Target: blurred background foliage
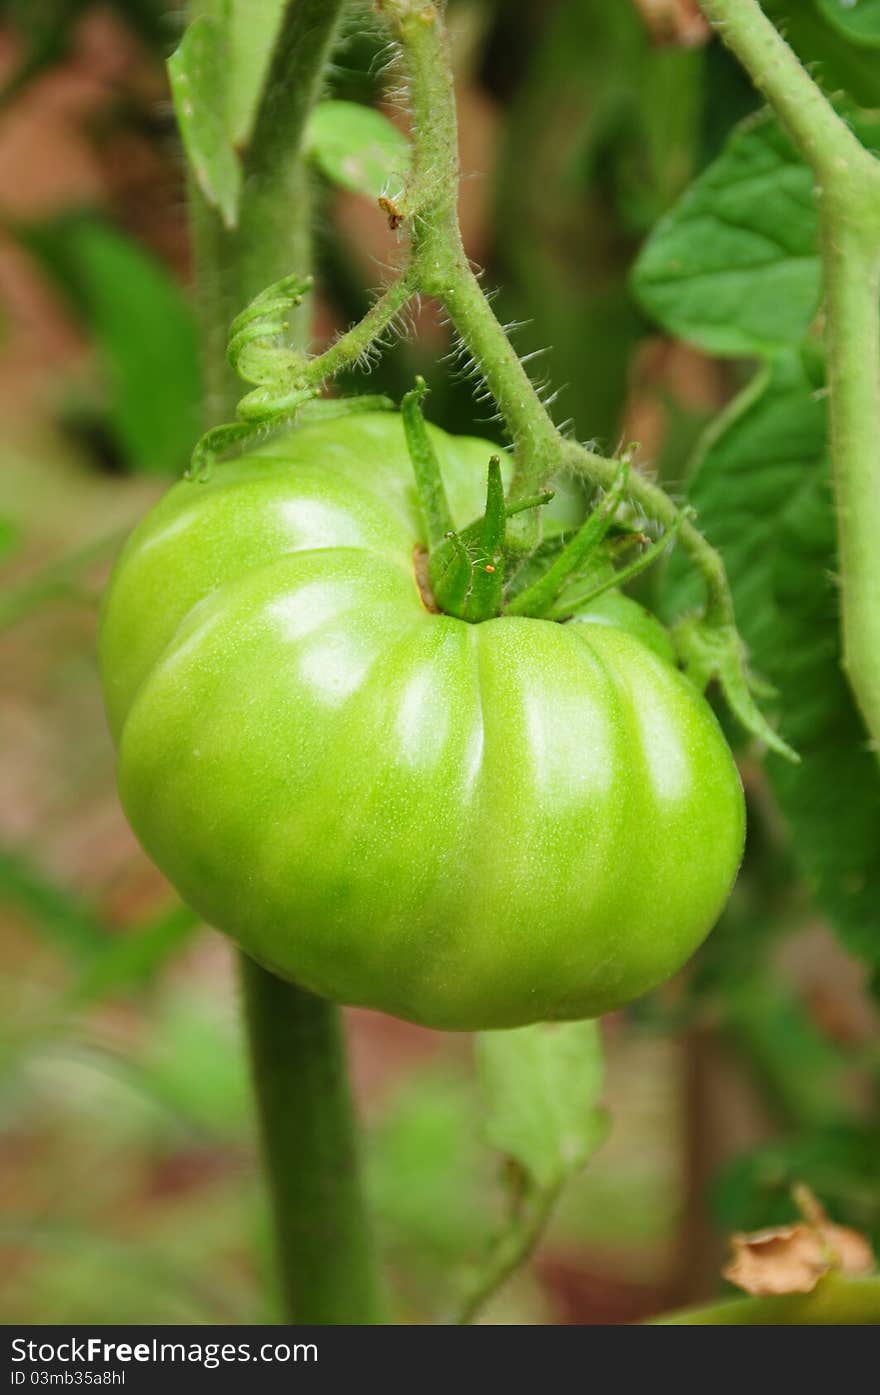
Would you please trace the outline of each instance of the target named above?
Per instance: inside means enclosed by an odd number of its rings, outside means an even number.
[[[497,292],[497,310],[561,395],[556,415],[609,449],[634,438],[665,482],[683,492],[703,428],[767,359],[770,387],[739,430],[700,448],[692,488],[731,565],[752,652],[794,712],[808,781],[740,751],[751,816],[746,865],[724,921],[680,979],[605,1026],[611,1135],[559,1211],[534,1265],[505,1289],[485,1314],[491,1322],[618,1323],[717,1292],[724,1233],[790,1218],[792,1182],[808,1182],[835,1217],[880,1239],[880,1051],[870,977],[880,962],[878,906],[880,782],[837,675],[824,448],[813,304],[782,358],[761,345],[710,358],[696,298],[662,300],[655,273],[667,246],[656,235],[632,282],[634,263],[658,218],[675,231],[684,189],[718,158],[755,97],[688,0],[452,0],[450,10],[460,106],[464,240]],[[0,1127],[0,1310],[6,1322],[259,1322],[275,1317],[267,1228],[229,950],[178,903],[135,846],[114,800],[112,755],[100,707],[93,649],[99,591],[123,533],[184,463],[198,428],[200,380],[185,223],[185,180],[163,66],[183,27],[167,0],[8,0],[0,6],[0,532],[0,743]],[[366,1169],[400,1318],[418,1321],[449,1314],[459,1277],[491,1234],[501,1205],[494,1160],[481,1141],[481,1104],[468,1039],[431,1034],[369,1013],[349,1013],[355,1077],[366,1128]],[[315,173],[319,342],[362,313],[396,247],[378,210]],[[767,7],[826,85],[864,107],[880,106],[879,7],[828,0],[768,0]],[[412,334],[377,364],[369,388],[399,397],[419,371],[430,380],[430,415],[451,429],[497,434],[450,355],[448,330],[425,305]],[[380,100],[386,55],[380,34],[358,20],[343,39],[329,79],[330,96],[361,103]],[[777,471],[768,497],[734,488],[743,460],[778,461],[779,414],[802,434],[788,450],[794,470],[814,461],[821,515],[786,514],[793,478]],[[649,588],[658,607],[679,603],[688,585],[676,570]],[[799,564],[747,588],[784,539]],[[797,714],[804,685],[827,696],[825,715]],[[782,595],[784,615],[767,618],[767,588]],[[231,0],[234,17],[246,33],[245,0]]]

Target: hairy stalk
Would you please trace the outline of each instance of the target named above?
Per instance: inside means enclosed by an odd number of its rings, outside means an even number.
[[[649,517],[670,529],[678,527],[680,541],[703,578],[707,593],[706,620],[713,624],[734,625],[734,610],[732,597],[722,559],[694,525],[686,519],[682,523],[679,508],[667,494],[646,476],[633,469],[628,477],[627,494]],[[618,474],[620,462],[597,455],[572,442],[565,442],[563,462],[569,469],[606,491],[612,489]]]
[[[504,419],[513,442],[515,468],[509,496],[512,500],[538,491],[558,469],[563,442],[487,299],[467,259],[461,239],[457,210],[459,173],[457,124],[453,84],[444,29],[436,6],[413,0],[386,0],[382,7],[392,24],[404,56],[416,139],[412,178],[395,216],[406,218],[410,229],[413,265],[420,288],[443,304]]]
[[[512,501],[538,492],[563,465],[605,491],[613,486],[620,462],[588,450],[560,435],[467,260],[461,240],[457,210],[459,171],[454,89],[442,23],[436,6],[420,0],[380,0],[380,8],[392,25],[403,56],[410,92],[415,142],[412,177],[400,206],[391,212],[409,222],[414,273],[418,287],[443,304],[501,412],[513,442],[515,468],[508,495]],[[707,620],[733,625],[733,606],[722,560],[692,524],[686,522],[680,529],[680,541],[704,579],[707,592]],[[628,495],[650,518],[671,527],[679,517],[677,507],[661,489],[635,470],[630,473]]]
[[[285,983],[242,955],[244,998],[274,1218],[287,1321],[302,1323],[370,1323],[380,1321],[377,1274],[357,1172],[356,1138],[338,1006]],[[206,365],[208,426],[232,416],[239,391],[225,361],[229,325],[243,304],[295,264],[306,274],[310,264],[307,183],[299,148],[304,124],[320,85],[323,68],[343,7],[342,0],[289,0],[245,161],[247,192],[240,228],[228,233],[198,190],[191,185],[191,213]]]
[[[361,320],[340,336],[325,350],[305,365],[303,380],[310,383],[320,384],[368,354],[393,323],[410,298],[413,292],[411,273],[407,273],[390,283],[376,299]]]
[[[820,214],[826,305],[832,464],[837,518],[844,667],[876,750],[880,751],[880,567],[876,545],[880,532],[880,331],[877,308],[880,285],[880,163],[864,149],[823,95],[755,0],[703,0],[703,10],[781,119],[815,174]]]

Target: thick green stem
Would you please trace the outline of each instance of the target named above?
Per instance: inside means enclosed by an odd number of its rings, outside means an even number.
[[[244,193],[236,245],[238,310],[268,285],[294,269],[305,274],[310,266],[310,177],[299,154],[306,122],[322,87],[326,66],[345,5],[345,0],[288,0],[249,143],[243,157]]]
[[[288,1320],[303,1324],[363,1324],[381,1321],[381,1305],[373,1250],[359,1179],[356,1132],[346,1074],[344,1044],[337,1006],[282,981],[242,955],[244,1001],[250,1040],[253,1075],[275,1217],[275,1233],[280,1259],[283,1296]]]
[[[838,533],[840,597],[843,644],[843,665],[876,750],[880,748],[880,449],[880,217],[872,224],[852,209],[835,210],[831,195],[822,198],[831,446]]]
[[[755,0],[703,0],[703,9],[758,88],[774,108],[816,176],[822,231],[822,251],[826,299],[832,460],[838,526],[841,605],[845,670],[876,750],[880,751],[880,559],[876,545],[880,532],[880,326],[877,321],[880,292],[880,164],[860,143],[818,88]]]
[[[237,380],[226,360],[226,339],[232,319],[268,285],[295,270],[305,276],[311,263],[310,179],[299,153],[305,122],[320,91],[325,67],[347,0],[288,0],[249,141],[243,155],[243,196],[238,226],[226,229],[218,212],[207,203],[191,178],[190,185],[191,223],[197,268],[197,294],[201,318],[205,380],[206,426],[213,426],[232,418],[239,394]],[[308,335],[307,317],[303,314],[293,320],[290,339],[304,348]]]
[[[734,1298],[706,1306],[683,1310],[651,1319],[649,1325],[880,1325],[880,1275],[858,1278],[832,1273],[825,1276],[811,1293],[764,1297],[748,1297]]]
[[[299,1323],[371,1323],[381,1320],[377,1274],[357,1171],[356,1135],[338,1007],[282,981],[242,956],[244,996],[267,1168],[274,1206],[274,1222],[287,1320]],[[308,110],[319,89],[324,65],[343,6],[342,0],[289,0],[245,161],[246,191],[240,227],[230,233],[191,183],[191,215],[206,367],[206,414],[208,426],[233,416],[239,389],[225,359],[230,322],[255,295],[295,266],[304,277],[311,266],[307,182],[299,147]]]

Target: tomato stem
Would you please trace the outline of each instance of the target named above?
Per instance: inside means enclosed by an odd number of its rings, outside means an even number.
[[[286,1320],[298,1323],[373,1323],[381,1320],[378,1277],[358,1175],[356,1135],[338,1006],[281,981],[242,955],[244,998],[267,1170],[271,1186]],[[310,211],[301,140],[308,113],[318,93],[345,0],[300,0],[287,4],[244,163],[247,192],[238,229],[228,230],[191,180],[190,209],[206,371],[206,426],[231,420],[239,393],[226,361],[227,332],[234,315],[267,286],[283,279],[296,298],[300,291],[285,275],[293,264],[307,277],[310,260]],[[302,347],[308,335],[305,315],[288,325],[284,316],[274,329]],[[247,438],[255,424],[239,422],[221,429]],[[369,325],[383,314],[395,308],[388,302]]]
[[[338,1007],[279,979],[245,956],[241,956],[243,996],[251,1050],[252,1071],[275,1218],[284,1304],[291,1321],[303,1324],[362,1324],[382,1321],[382,1311],[372,1242],[359,1181],[357,1138],[346,1072],[344,1044]]]
[[[509,503],[536,493],[562,468],[568,468],[597,488],[612,489],[621,463],[566,438],[559,432],[496,316],[463,248],[457,212],[459,170],[454,90],[443,23],[438,6],[420,0],[383,0],[382,10],[399,44],[409,85],[414,127],[414,155],[409,185],[395,212],[406,220],[410,234],[414,288],[436,297],[442,303],[498,406],[513,441],[515,468],[508,494]],[[707,621],[733,626],[733,604],[722,560],[690,521],[680,525],[680,541],[703,578],[707,595]],[[627,494],[648,516],[668,527],[676,526],[679,510],[664,491],[635,469],[630,474]],[[536,514],[523,523],[518,540],[523,546],[536,543],[540,531]]]

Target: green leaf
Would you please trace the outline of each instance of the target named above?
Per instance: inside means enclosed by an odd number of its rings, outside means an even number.
[[[603,1063],[598,1023],[588,1021],[560,1024],[540,1024],[512,1030],[480,1034],[477,1039],[477,1062],[486,1108],[485,1131],[487,1142],[515,1164],[533,1188],[552,1193],[582,1168],[606,1136],[607,1118],[599,1102],[603,1083]]]
[[[777,689],[782,734],[803,758],[799,767],[769,755],[766,768],[792,834],[795,856],[817,903],[850,948],[874,965],[880,964],[880,773],[841,667],[833,508],[827,454],[827,422],[820,368],[805,355],[789,353],[766,368],[710,434],[689,490],[702,531],[723,555],[734,596],[737,618],[756,671]],[[694,600],[692,581],[673,554],[668,599],[678,608]]]
[[[285,7],[285,0],[225,0],[228,10],[228,48],[230,67],[227,94],[227,131],[233,147],[239,149],[248,142],[273,48]]]
[[[105,949],[109,941],[108,929],[94,910],[76,895],[54,882],[34,867],[24,855],[10,850],[0,850],[0,902],[25,915],[37,930],[49,941],[68,951],[75,960],[90,960]]]
[[[642,305],[666,330],[712,353],[736,355],[765,354],[802,339],[818,306],[821,282],[811,172],[803,165],[775,119],[764,113],[746,120],[734,132],[721,155],[693,185],[655,229],[634,266],[633,288]]]
[[[721,154],[658,225],[637,259],[631,284],[642,306],[669,332],[718,355],[767,356],[802,342],[820,303],[821,274],[813,177],[774,117],[764,111],[738,125]],[[862,113],[852,124],[868,146],[880,139],[880,117]]]
[[[393,1273],[402,1277],[407,1311],[412,1312],[414,1298],[419,1304],[413,1318],[421,1311],[439,1319],[454,1303],[459,1272],[478,1241],[488,1236],[495,1211],[495,1184],[491,1156],[480,1142],[477,1103],[471,1077],[434,1065],[411,1073],[385,1101],[371,1131],[365,1155],[367,1190],[378,1233]]]
[[[852,1062],[841,1047],[824,1035],[809,1009],[766,962],[757,972],[746,970],[721,982],[721,1019],[724,1030],[735,1038],[738,1058],[751,1069],[760,1092],[770,1099],[785,1126],[790,1129],[826,1128],[844,1120],[853,1113]]]
[[[199,429],[201,386],[195,318],[182,293],[166,269],[152,255],[104,221],[89,215],[75,215],[24,230],[20,235],[26,246],[35,253],[71,300],[93,337],[108,379],[110,423],[123,451],[134,468],[155,473],[169,473],[183,469]]]
[[[229,136],[227,90],[230,57],[226,31],[216,20],[205,14],[195,19],[185,32],[180,45],[168,60],[168,71],[175,110],[184,146],[197,181],[208,202],[220,211],[223,221],[229,229],[235,226],[242,181],[241,167]]]
[[[0,516],[0,562],[5,561],[16,549],[19,543],[19,529],[13,521],[5,516]]]
[[[71,1000],[79,1007],[98,998],[142,988],[156,977],[166,964],[191,937],[201,921],[187,906],[176,905],[143,925],[135,927],[116,936],[93,956],[72,989]]]
[[[829,23],[842,32],[851,42],[858,43],[873,47],[880,46],[880,0],[815,0],[816,7]]]
[[[408,139],[383,114],[371,107],[347,101],[324,101],[316,105],[308,122],[305,140],[305,153],[329,180],[345,190],[374,198],[386,193],[394,194],[400,191],[408,171],[411,153]]]

